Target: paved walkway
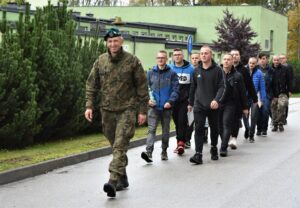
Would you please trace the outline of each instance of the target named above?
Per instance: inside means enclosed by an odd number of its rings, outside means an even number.
[[[130,185],[129,189],[118,193],[116,199],[108,199],[102,189],[103,184],[107,181],[108,177],[107,169],[111,156],[104,157],[53,171],[43,175],[6,185],[0,186],[0,208],[98,208],[109,207],[138,208],[159,207],[166,208],[170,207],[175,208],[180,207],[231,208],[258,207],[265,208],[269,207],[276,208],[300,208],[300,139],[298,131],[300,130],[300,99],[292,99],[288,121],[285,132],[281,133],[273,133],[269,131],[268,137],[256,137],[255,144],[249,144],[242,136],[244,131],[240,131],[240,137],[238,141],[238,149],[230,151],[228,158],[221,158],[217,161],[210,161],[209,144],[204,147],[204,165],[193,165],[188,162],[189,158],[194,153],[193,149],[187,150],[183,156],[179,157],[172,152],[175,146],[175,139],[171,138],[171,146],[169,150],[169,161],[160,161],[160,142],[155,144],[154,161],[153,165],[148,165],[140,158],[140,154],[144,147],[140,147],[129,150],[129,163],[128,172]]]

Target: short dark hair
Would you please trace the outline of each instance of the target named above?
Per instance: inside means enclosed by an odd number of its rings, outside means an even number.
[[[160,50],[159,53],[163,53],[168,54],[166,50]]]
[[[260,52],[258,56],[259,58],[260,59],[265,56],[267,58],[269,58],[269,55],[263,52],[261,54]]]
[[[178,48],[175,48],[174,47],[173,52],[177,51],[181,51],[182,53],[182,49]]]
[[[239,52],[240,55],[240,51],[237,49],[231,49],[230,52],[235,51]]]

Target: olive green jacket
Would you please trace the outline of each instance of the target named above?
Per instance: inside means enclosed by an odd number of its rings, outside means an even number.
[[[94,108],[94,101],[97,94],[99,93],[100,97],[100,108],[109,111],[122,111],[131,108],[137,109],[139,113],[146,114],[149,97],[148,92],[147,81],[145,73],[140,61],[137,57],[122,50],[114,57],[111,56],[110,52],[105,53],[99,56],[99,57],[95,62],[86,82],[86,108]]]

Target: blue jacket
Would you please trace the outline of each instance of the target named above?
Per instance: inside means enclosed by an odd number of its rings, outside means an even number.
[[[272,85],[274,71],[270,65],[269,67],[268,63],[265,68],[262,68],[262,66],[260,66],[260,70],[261,70],[264,76],[265,83],[266,89],[267,98],[270,99],[272,99],[273,95],[272,94],[272,87],[271,83]]]
[[[256,66],[251,74],[251,79],[252,77],[253,84],[257,93],[260,93],[260,100],[263,102],[267,101],[266,100],[266,89],[264,76],[261,70]],[[248,70],[250,70],[248,66],[247,65]]]
[[[194,70],[193,66],[188,62],[185,60],[183,60],[184,64],[183,66],[179,67],[178,67],[174,64],[172,64],[170,65],[171,69],[177,73],[179,81],[179,96],[177,102],[187,102],[189,97],[189,93],[191,84],[191,80],[193,76]]]
[[[148,85],[151,90],[152,90],[154,98],[155,98],[156,104],[155,108],[158,110],[162,110],[164,109],[164,105],[167,101],[168,102],[173,106],[178,97],[179,89],[179,84],[177,74],[173,71],[171,69],[167,64],[163,70],[159,70],[158,66],[154,66],[152,70],[148,71],[147,76]]]

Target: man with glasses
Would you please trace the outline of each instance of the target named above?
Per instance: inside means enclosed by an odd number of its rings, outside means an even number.
[[[122,49],[123,39],[118,29],[113,28],[108,30],[104,38],[108,49],[106,53],[100,55],[94,64],[86,83],[86,105],[85,118],[92,123],[94,108],[94,101],[97,94],[100,94],[100,107],[102,118],[102,129],[105,136],[109,141],[112,148],[113,158],[109,166],[110,177],[108,182],[104,184],[103,190],[106,192],[108,197],[116,197],[116,190],[121,190],[129,186],[126,170],[128,159],[126,154],[128,149],[130,139],[134,136],[136,119],[137,112],[138,114],[138,122],[141,126],[146,120],[147,106],[149,100],[146,75],[143,68],[138,58]]]
[[[188,126],[187,111],[188,102],[191,79],[194,70],[192,66],[188,61],[184,60],[183,50],[177,48],[173,50],[173,59],[174,63],[171,66],[172,70],[176,72],[178,76],[179,80],[179,96],[175,104],[173,111],[173,119],[175,123],[177,143],[177,148],[173,151],[179,155],[182,155],[184,152],[185,143],[187,135]]]
[[[146,152],[142,152],[141,156],[147,163],[153,162],[152,157],[152,151],[153,153],[157,126],[160,120],[162,125],[162,145],[161,160],[168,160],[167,149],[169,146],[169,141],[170,123],[172,112],[172,108],[175,102],[178,97],[178,79],[177,75],[167,64],[167,52],[163,50],[158,52],[156,59],[157,64],[152,70],[148,71],[147,75],[147,79],[149,88],[150,98],[149,102],[148,119],[148,135],[146,143]]]

